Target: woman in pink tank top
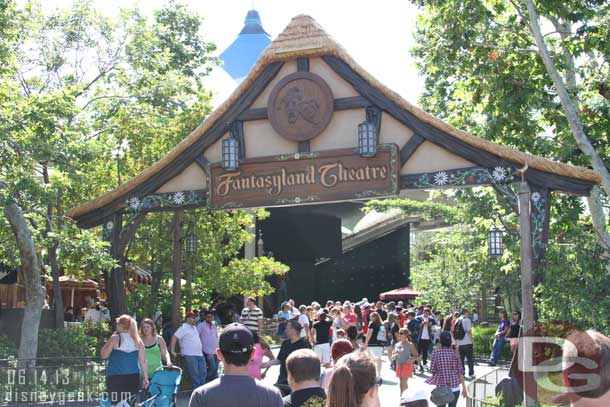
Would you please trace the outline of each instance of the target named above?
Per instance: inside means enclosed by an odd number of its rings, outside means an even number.
[[[249,365],[248,372],[251,377],[261,380],[264,376],[261,371],[261,366],[264,356],[268,356],[269,360],[273,360],[275,357],[272,352],[269,345],[263,337],[258,335],[259,334],[253,331],[255,354]]]

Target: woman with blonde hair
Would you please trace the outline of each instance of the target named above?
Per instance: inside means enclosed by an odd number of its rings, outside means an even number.
[[[328,391],[326,407],[380,407],[380,402],[378,392],[378,387],[381,383],[381,379],[377,377],[375,363],[367,353],[358,351],[347,354],[340,358],[333,372]]]
[[[140,378],[141,372],[147,372],[147,363],[144,345],[138,334],[136,321],[131,317],[127,315],[123,315],[116,319],[116,330],[100,351],[102,359],[108,359],[106,371],[106,387],[109,400],[113,405],[121,401],[130,399],[132,395],[137,394],[140,388]],[[142,383],[142,388],[147,388],[149,384],[148,378],[144,375]]]
[[[147,376],[150,381],[156,369],[164,365],[171,365],[171,361],[168,349],[165,341],[162,336],[158,335],[155,325],[152,319],[146,318],[140,323],[140,334],[145,350],[147,366]]]

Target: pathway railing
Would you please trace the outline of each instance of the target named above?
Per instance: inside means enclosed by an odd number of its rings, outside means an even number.
[[[105,389],[105,376],[106,362],[99,358],[87,357],[69,357],[37,358],[34,366],[34,360],[16,359],[0,359],[0,406],[23,406],[35,403],[46,403],[51,402],[55,405],[68,404],[87,405],[98,399]]]
[[[502,367],[495,369],[484,375],[473,380],[468,386],[468,390],[467,407],[499,407],[500,405],[496,398],[495,389],[497,384],[503,379],[509,377],[509,369],[506,367]]]

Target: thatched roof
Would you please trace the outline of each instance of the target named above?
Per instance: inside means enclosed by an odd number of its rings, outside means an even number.
[[[126,199],[132,190],[166,167],[205,134],[244,93],[267,66],[273,62],[293,60],[299,57],[335,56],[345,62],[350,68],[397,105],[415,116],[422,121],[474,147],[490,153],[519,165],[527,163],[529,167],[546,173],[558,175],[596,184],[601,183],[601,176],[595,171],[558,162],[508,148],[483,139],[456,128],[446,123],[412,104],[374,78],[352,59],[350,55],[312,18],[306,15],[297,15],[284,30],[265,50],[248,75],[225,102],[211,113],[196,129],[163,158],[124,184],[100,197],[82,204],[68,211],[67,216],[77,218],[92,212],[119,199]]]

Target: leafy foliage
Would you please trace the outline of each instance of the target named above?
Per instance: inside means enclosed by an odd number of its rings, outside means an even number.
[[[95,356],[96,344],[96,338],[88,335],[84,330],[80,329],[57,330],[55,329],[42,329],[39,334],[39,342],[38,357],[45,357],[60,358],[68,356],[73,357],[90,357]]]
[[[115,188],[161,158],[196,128],[211,110],[210,95],[201,81],[218,62],[212,55],[216,46],[200,36],[202,19],[181,3],[171,0],[149,18],[136,8],[122,10],[119,18],[111,19],[98,12],[90,1],[76,0],[67,8],[46,13],[39,6],[0,0],[0,180],[8,184],[9,189],[1,192],[0,208],[6,200],[17,202],[26,213],[36,245],[46,266],[53,266],[52,254],[55,250],[60,273],[99,280],[108,270],[118,266],[108,253],[108,244],[103,242],[100,228],[84,231],[63,215],[67,209]],[[267,275],[286,272],[285,266],[271,260],[230,262],[254,236],[246,230],[253,226],[255,220],[269,215],[257,210],[254,216],[243,211],[228,212],[195,210],[187,213],[185,222],[192,225],[200,248],[197,253],[185,259],[185,274],[190,271],[194,285],[183,296],[197,303],[244,293],[268,293],[270,288],[263,278]],[[171,213],[150,213],[142,223],[128,249],[128,260],[155,272],[153,286],[141,286],[128,282],[130,312],[149,317],[157,307],[164,308],[171,298],[172,230]],[[0,221],[0,257],[18,260],[16,244],[3,217]],[[222,283],[224,277],[236,284]],[[88,336],[101,337],[89,331]]]
[[[5,359],[11,357],[16,357],[17,353],[17,349],[16,346],[8,336],[4,335],[0,335],[0,359]]]
[[[427,83],[421,101],[424,108],[453,125],[500,144],[565,162],[588,166],[589,161],[576,144],[551,79],[546,71],[526,22],[520,14],[520,2],[477,0],[423,1],[413,1],[422,8],[415,35],[417,44],[411,52]],[[610,37],[609,2],[601,0],[578,2],[537,1],[536,6],[540,14],[551,54],[578,106],[585,132],[602,159],[609,161],[610,96],[608,92]],[[446,232],[441,235],[446,241],[439,245],[433,242],[428,261],[417,266],[414,279],[432,272],[443,275],[450,274],[458,284],[453,287],[462,298],[474,287],[487,288],[487,294],[500,287],[504,296],[518,297],[518,285],[501,285],[505,277],[518,282],[519,254],[516,238],[518,224],[509,205],[489,189],[461,190],[456,193],[463,225],[458,227],[463,233]],[[605,300],[604,290],[608,285],[607,259],[603,258],[595,244],[596,239],[583,200],[553,193],[547,258],[541,269],[541,284],[535,289],[540,320],[564,318],[576,321],[583,327],[594,327],[608,333],[608,328],[595,305]],[[442,260],[461,255],[456,248],[482,241],[480,222],[493,216],[501,224],[505,234],[505,252],[494,273],[485,273],[486,263],[476,250],[468,257],[461,256],[461,265],[451,265],[452,271],[442,268]],[[477,286],[477,280],[456,273],[493,277]]]
[[[472,330],[473,339],[475,344],[474,348],[475,356],[481,358],[488,360],[490,356],[493,347],[493,343],[497,327],[487,327],[475,326]],[[499,359],[506,361],[510,361],[512,357],[508,340]]]
[[[407,198],[402,199],[396,199],[374,200],[368,201],[364,208],[365,214],[372,210],[383,211],[394,208],[402,210],[407,215],[419,215],[425,220],[430,220],[440,218],[444,219],[447,223],[454,223],[457,219],[457,211],[452,207],[441,203],[424,201],[426,202],[417,201]]]

